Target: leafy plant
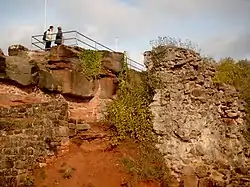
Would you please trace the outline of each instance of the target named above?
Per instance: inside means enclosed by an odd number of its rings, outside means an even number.
[[[34,186],[35,180],[33,176],[27,176],[24,181],[24,185],[27,186]]]
[[[147,144],[146,143],[137,145],[139,148],[139,158],[135,158],[132,156],[122,158],[121,161],[125,168],[127,172],[133,176],[135,181],[142,181],[147,180],[158,181],[162,183],[167,183],[169,178],[169,173],[168,169],[165,165],[163,156],[159,152],[151,143]]]
[[[242,99],[244,99],[245,100],[247,104],[246,108],[247,114],[246,118],[248,127],[248,130],[244,133],[247,140],[250,142],[250,62],[247,60],[243,60],[237,61],[231,58],[225,58],[220,61],[218,67],[217,65],[217,70],[215,75],[213,79],[214,83],[218,84],[223,83],[225,83],[233,86],[240,92]]]
[[[111,103],[108,107],[108,113],[106,117],[107,122],[113,127],[115,134],[113,141],[114,144],[117,144],[121,141],[127,138],[133,138],[140,141],[152,140],[152,131],[153,129],[151,117],[152,118],[151,112],[149,110],[149,105],[152,100],[152,96],[149,88],[147,84],[147,75],[141,72],[137,72],[133,70],[127,69],[124,73],[119,76],[119,87],[117,95],[117,99]]]
[[[239,88],[239,81],[241,81],[246,77],[247,73],[246,69],[242,66],[238,64],[237,63],[234,59],[230,58],[224,58],[219,62],[219,66],[217,68],[217,72],[213,80],[216,83],[224,83],[228,84],[233,85]]]
[[[40,173],[40,176],[42,180],[45,180],[47,176],[46,175],[45,169],[43,168]]]
[[[94,79],[100,74],[102,67],[101,61],[102,57],[102,52],[93,50],[85,49],[79,56],[82,62],[81,61],[80,67],[80,71],[84,72],[86,76],[90,79]]]
[[[132,140],[136,142],[136,146],[140,151],[139,158],[129,157],[122,159],[122,162],[129,173],[133,175],[138,180],[151,180],[164,181],[166,176],[167,171],[164,159],[160,152],[155,147],[156,139],[153,133],[152,113],[149,106],[152,102],[153,96],[153,87],[149,84],[149,80],[147,72],[138,72],[127,67],[125,59],[124,66],[124,71],[118,76],[119,86],[117,93],[117,98],[108,107],[106,118],[107,123],[111,125],[114,135],[112,141],[113,146],[119,145],[120,143]]]
[[[71,167],[66,168],[68,169],[60,169],[59,172],[62,173],[62,177],[65,179],[70,179],[71,178],[73,173],[76,169]]]

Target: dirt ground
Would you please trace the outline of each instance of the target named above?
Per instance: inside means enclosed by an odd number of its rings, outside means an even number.
[[[35,171],[35,186],[40,187],[112,187],[129,186],[127,182],[131,181],[131,176],[127,174],[121,162],[121,158],[126,156],[130,151],[126,145],[117,148],[113,150],[105,150],[107,147],[107,142],[102,140],[97,140],[90,142],[85,142],[80,146],[76,146],[73,142],[70,146],[70,149],[68,153],[59,158],[52,164],[40,169]],[[160,187],[159,183],[149,182],[141,182],[133,185],[133,186],[138,187]],[[136,150],[130,150],[133,152]]]

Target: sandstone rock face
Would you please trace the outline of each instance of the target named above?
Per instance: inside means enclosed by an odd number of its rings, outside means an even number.
[[[17,56],[7,56],[5,60],[5,72],[8,78],[22,85],[26,86],[31,84],[34,83],[35,79],[35,75],[31,74],[33,73],[32,71],[35,66],[35,65],[30,63],[24,58]]]
[[[57,47],[52,47],[50,51],[50,61],[54,62],[57,61],[68,61],[68,59],[70,59],[74,58],[78,59],[78,55],[85,49],[80,48],[64,46],[65,45],[61,45]]]
[[[69,94],[74,96],[85,97],[93,97],[95,93],[95,86],[97,85],[97,81],[88,80],[84,75],[83,73],[80,73],[76,71],[64,70],[52,70],[48,71],[44,70],[41,70],[39,74],[39,79],[38,86],[41,88],[47,89],[47,90],[59,92],[63,94]]]
[[[124,59],[122,58],[124,58],[122,53],[118,52],[100,51],[103,52],[103,57],[102,61],[103,67],[110,70],[114,73],[118,73],[122,71],[123,65],[123,63],[120,63],[124,61]]]
[[[54,47],[48,52],[29,51],[28,49],[20,45],[13,45],[8,48],[9,57],[7,57],[2,54],[0,56],[0,78],[14,81],[22,86],[37,85],[39,88],[63,94],[65,94],[85,98],[93,98],[97,91],[98,87],[101,87],[101,98],[112,98],[115,93],[117,74],[122,70],[123,64],[123,54],[115,52],[102,51],[104,55],[102,60],[103,70],[101,77],[95,80],[89,80],[83,72],[78,70],[81,63],[79,56],[84,50],[83,48],[75,47],[68,47],[63,45]]]
[[[234,88],[226,85],[217,86],[213,84],[212,79],[215,73],[215,69],[212,64],[204,60],[196,53],[192,51],[180,48],[163,47],[151,50],[151,58],[146,61],[151,64],[148,72],[155,86],[154,102],[150,105],[154,118],[153,127],[158,136],[158,148],[164,155],[166,161],[173,175],[186,186],[194,187],[207,186],[246,186],[250,185],[250,147],[241,132],[246,129],[244,119],[245,115],[244,110],[244,102],[239,99],[239,95]]]
[[[23,55],[29,50],[27,48],[21,45],[13,45],[9,47],[8,50],[8,55],[11,56],[18,56]]]

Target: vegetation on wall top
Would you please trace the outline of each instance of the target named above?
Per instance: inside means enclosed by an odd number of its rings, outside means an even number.
[[[192,50],[199,53],[201,52],[201,50],[198,45],[187,39],[183,41],[182,39],[173,37],[165,36],[164,37],[158,36],[158,38],[154,40],[151,40],[150,43],[153,48],[162,47],[160,46],[178,47]]]

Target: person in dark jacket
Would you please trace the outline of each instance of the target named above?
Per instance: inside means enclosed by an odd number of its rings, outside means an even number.
[[[63,42],[63,37],[62,28],[60,27],[58,27],[58,32],[57,32],[55,40],[55,44],[59,45],[58,46],[62,44]]]

